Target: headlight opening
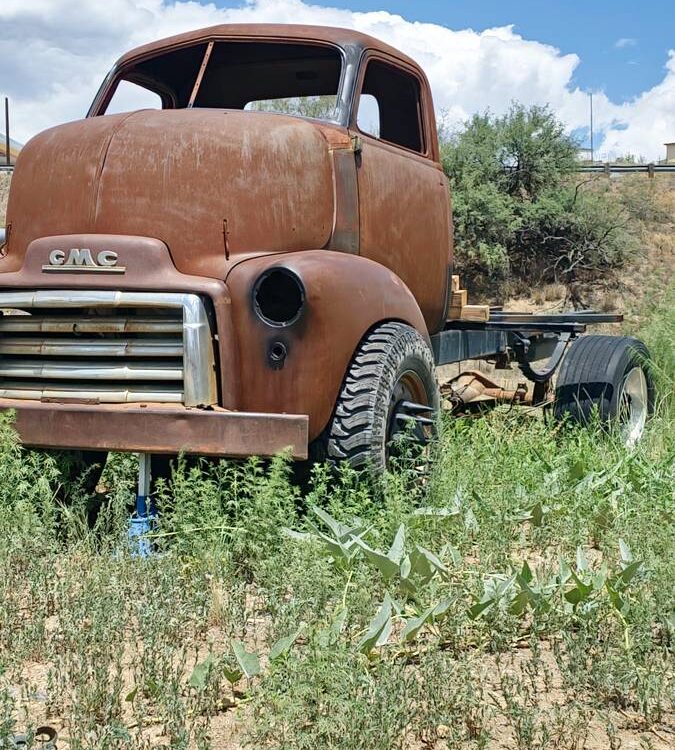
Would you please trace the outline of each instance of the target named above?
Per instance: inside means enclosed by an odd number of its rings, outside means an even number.
[[[301,315],[305,304],[305,289],[299,277],[291,270],[281,267],[275,267],[264,272],[256,281],[253,292],[253,303],[256,314],[268,325],[276,327],[288,326],[297,321]]]

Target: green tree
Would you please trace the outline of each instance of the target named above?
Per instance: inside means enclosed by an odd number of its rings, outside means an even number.
[[[336,95],[319,95],[315,96],[289,97],[276,99],[261,100],[252,103],[251,110],[270,112],[328,120],[335,116],[336,100]]]
[[[628,213],[597,190],[589,190],[575,179],[577,145],[548,107],[514,105],[505,116],[496,117],[488,113],[474,116],[461,131],[442,141],[443,166],[451,181],[453,195],[457,268],[474,288],[493,295],[505,292],[510,285],[531,286],[550,281],[570,282],[621,265],[629,243],[625,229]]]

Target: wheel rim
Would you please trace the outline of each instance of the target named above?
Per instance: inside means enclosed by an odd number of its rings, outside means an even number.
[[[628,446],[634,446],[643,434],[648,414],[648,389],[646,376],[642,367],[636,366],[629,371],[623,382],[619,398],[619,421],[621,433],[624,443]]]
[[[415,371],[407,370],[400,375],[391,393],[388,415],[387,443],[389,447],[392,442],[404,435],[410,434],[420,444],[427,444],[432,434],[432,426],[417,419],[411,432],[407,417],[414,417],[402,405],[409,403],[430,407],[430,399],[421,377]],[[434,414],[428,412],[418,415],[423,418],[433,418]],[[389,456],[390,450],[388,446],[387,451]]]

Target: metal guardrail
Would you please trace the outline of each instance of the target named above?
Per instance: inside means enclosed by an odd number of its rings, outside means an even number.
[[[665,173],[675,173],[675,164],[606,164],[579,165],[575,171],[582,173],[608,174],[647,173],[651,178],[654,174]]]
[[[0,172],[11,172],[15,169],[13,165],[4,165],[0,164]]]

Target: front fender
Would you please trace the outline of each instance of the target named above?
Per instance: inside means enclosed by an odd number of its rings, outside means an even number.
[[[315,250],[251,258],[236,265],[228,275],[227,282],[232,300],[232,310],[239,368],[238,401],[243,411],[309,414],[309,440],[316,438],[328,423],[346,371],[358,344],[368,330],[382,321],[399,320],[415,328],[428,340],[428,332],[418,304],[410,291],[394,273],[377,263],[359,256],[323,250]],[[303,282],[307,294],[303,311],[295,322],[285,327],[272,327],[260,319],[253,309],[253,287],[260,274],[274,267],[284,267],[294,272]],[[270,348],[279,341],[286,347],[287,355],[281,368],[276,369],[269,356]]]

